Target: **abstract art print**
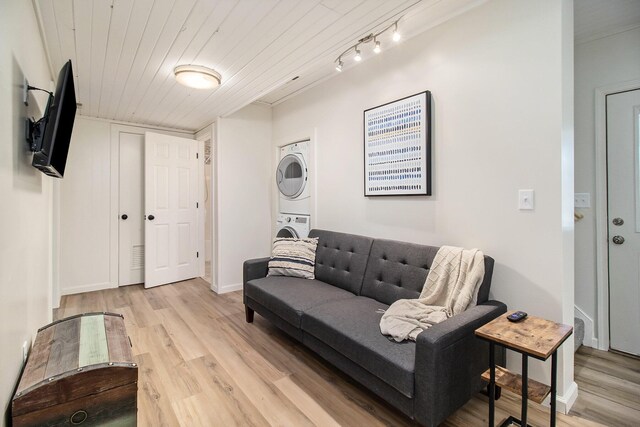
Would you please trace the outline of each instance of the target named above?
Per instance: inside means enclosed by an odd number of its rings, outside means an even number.
[[[431,195],[431,93],[426,91],[382,105],[364,111],[365,196],[406,195]]]

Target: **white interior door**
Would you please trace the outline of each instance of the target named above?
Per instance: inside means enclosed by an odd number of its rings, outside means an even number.
[[[640,124],[640,89],[607,96],[607,151],[608,173],[608,209],[610,300],[610,345],[612,349],[640,356],[640,286]]]
[[[197,148],[197,141],[183,138],[147,132],[145,136],[145,244],[147,249],[145,253],[145,288],[192,278],[198,275],[197,254],[198,250],[197,219],[197,193],[198,189],[197,178],[198,169]]]
[[[141,283],[144,281],[144,197],[144,134],[120,131],[118,135],[119,153],[119,189],[118,194],[119,204],[118,235],[119,239],[118,286]]]

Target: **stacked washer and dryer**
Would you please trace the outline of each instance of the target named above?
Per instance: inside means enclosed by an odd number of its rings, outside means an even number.
[[[276,226],[276,237],[284,237],[307,238],[310,228],[310,187],[308,179],[309,140],[293,143],[280,148],[280,160],[276,172],[276,181],[279,193],[279,202]]]

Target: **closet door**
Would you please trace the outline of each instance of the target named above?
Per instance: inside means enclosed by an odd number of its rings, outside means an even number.
[[[144,134],[121,130],[117,132],[119,156],[118,182],[118,286],[136,284],[144,282],[144,185]]]
[[[197,148],[197,141],[183,138],[147,132],[145,138],[145,288],[193,278],[198,275],[197,193],[198,189],[197,180],[198,169]]]

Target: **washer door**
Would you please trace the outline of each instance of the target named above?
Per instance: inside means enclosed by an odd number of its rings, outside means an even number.
[[[276,237],[281,238],[299,238],[298,234],[295,229],[291,228],[293,227],[286,226],[279,230],[276,236]]]
[[[306,166],[301,158],[294,154],[289,154],[282,159],[279,164],[276,173],[276,180],[279,191],[284,196],[291,199],[298,197],[304,190],[307,179],[307,173]]]

